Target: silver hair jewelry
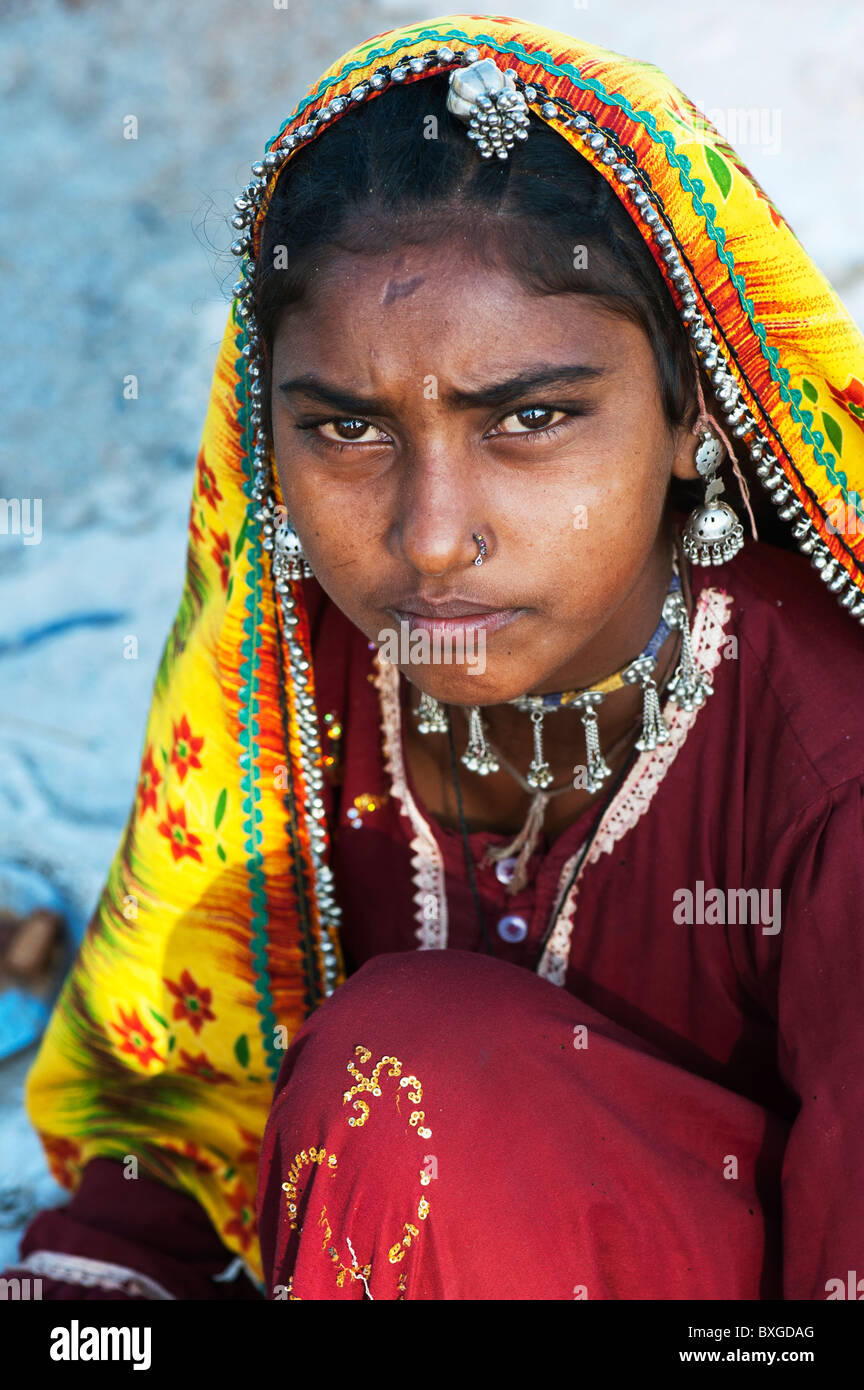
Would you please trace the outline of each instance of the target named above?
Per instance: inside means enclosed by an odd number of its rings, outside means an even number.
[[[743,526],[729,503],[718,501],[725,489],[723,481],[717,474],[722,452],[720,441],[706,425],[702,433],[695,457],[697,471],[707,481],[703,504],[692,512],[683,531],[682,542],[685,552],[692,563],[707,566],[724,563],[734,558],[743,545]]]
[[[495,155],[503,161],[517,140],[524,141],[528,136],[529,117],[526,99],[516,86],[516,71],[511,68],[502,71],[491,57],[474,62],[451,74],[446,108],[468,126],[468,138],[474,141],[481,156],[488,159]]]
[[[478,566],[482,565],[484,559],[488,552],[488,546],[485,538],[481,533],[475,532],[471,534],[480,552],[474,560],[474,564]]]

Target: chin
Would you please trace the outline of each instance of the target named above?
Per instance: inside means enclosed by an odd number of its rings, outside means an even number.
[[[500,704],[524,694],[527,687],[515,683],[512,677],[506,677],[503,671],[487,668],[484,672],[479,665],[474,668],[464,666],[448,671],[446,667],[422,668],[415,666],[404,666],[400,668],[407,679],[421,691],[430,695],[441,703],[466,706]]]

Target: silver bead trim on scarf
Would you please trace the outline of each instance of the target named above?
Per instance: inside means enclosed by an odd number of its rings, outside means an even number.
[[[757,473],[784,521],[793,522],[792,536],[839,602],[853,617],[864,623],[864,595],[821,539],[793,491],[776,456],[749,409],[706,320],[697,310],[697,296],[645,172],[637,165],[629,149],[621,147],[615,132],[599,128],[595,117],[579,111],[561,96],[552,101],[541,83],[527,84],[517,76],[514,89],[548,121],[564,119],[610,170],[629,195],[638,214],[656,242],[683,299],[680,314],[736,437],[746,442]],[[254,263],[251,231],[269,184],[291,151],[311,140],[331,120],[352,106],[411,76],[456,65],[466,68],[480,60],[480,51],[472,46],[458,52],[445,45],[380,68],[368,79],[307,114],[304,123],[252,166],[252,178],[235,200],[234,227],[240,234],[230,248],[241,261],[240,278],[234,286],[237,318],[245,328],[249,411],[248,427],[253,440],[251,497],[260,503],[259,519],[273,531],[262,534],[262,547],[272,551],[279,524],[270,473],[269,447],[262,430],[260,344],[253,308]],[[313,796],[303,811],[312,841],[316,896],[322,920],[328,919],[320,940],[325,995],[331,993],[339,974],[335,939],[340,913],[333,894],[332,874],[322,858],[327,837],[321,791],[319,732],[313,698],[298,689],[298,711],[302,766]],[[298,622],[291,587],[296,566],[277,564],[274,579],[283,614],[292,677],[302,676],[306,658],[292,633]]]

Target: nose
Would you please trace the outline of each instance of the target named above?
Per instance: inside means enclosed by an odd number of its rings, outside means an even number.
[[[486,519],[483,498],[478,493],[477,472],[459,461],[439,454],[415,457],[406,469],[398,501],[398,509],[393,528],[393,541],[398,551],[416,572],[431,577],[440,577],[472,566],[480,551],[474,532],[483,535],[485,549],[490,549],[490,528]]]

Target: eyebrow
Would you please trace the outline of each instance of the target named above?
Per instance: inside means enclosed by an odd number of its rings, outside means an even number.
[[[473,391],[451,390],[442,393],[442,399],[457,408],[468,409],[483,406],[500,406],[524,397],[533,390],[576,385],[595,380],[606,374],[606,368],[584,364],[555,364],[524,372],[497,383],[490,383]],[[301,395],[318,400],[339,411],[384,415],[388,413],[387,403],[378,399],[361,397],[327,383],[311,374],[307,374],[281,382],[278,390],[287,396]]]

